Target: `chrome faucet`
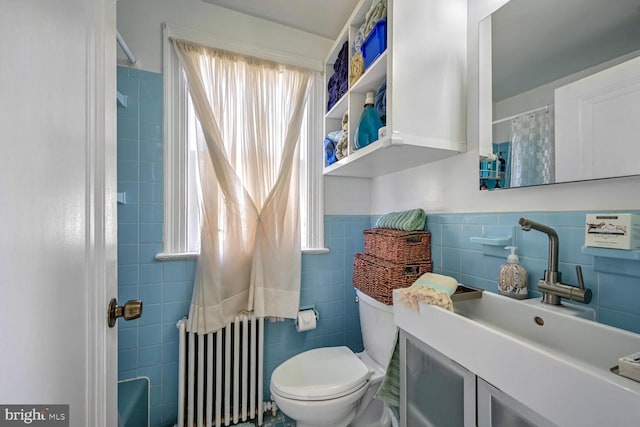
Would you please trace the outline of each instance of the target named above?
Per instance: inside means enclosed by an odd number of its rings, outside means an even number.
[[[554,229],[526,218],[520,218],[519,223],[522,230],[527,231],[533,229],[541,232],[547,234],[549,241],[549,250],[548,267],[544,274],[544,278],[539,280],[538,284],[538,288],[543,294],[542,302],[551,305],[560,305],[563,298],[587,304],[592,300],[592,291],[584,287],[582,272],[580,265],[576,265],[576,270],[578,287],[561,283],[561,274],[558,270],[559,238]]]

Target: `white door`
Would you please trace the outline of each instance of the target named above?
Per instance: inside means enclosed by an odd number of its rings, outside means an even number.
[[[69,426],[117,426],[117,330],[107,328],[106,311],[108,301],[117,291],[116,239],[115,42],[115,0],[0,0],[0,323],[0,405],[23,405],[25,411],[41,405],[69,405]],[[9,415],[0,408],[0,424]]]

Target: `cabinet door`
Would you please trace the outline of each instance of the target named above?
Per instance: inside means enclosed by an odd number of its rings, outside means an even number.
[[[475,426],[475,375],[409,334],[401,330],[400,337],[400,383],[400,421],[402,426],[418,427],[422,426],[437,427],[446,427]]]
[[[478,427],[549,427],[556,425],[513,398],[480,378],[478,378],[477,383]]]

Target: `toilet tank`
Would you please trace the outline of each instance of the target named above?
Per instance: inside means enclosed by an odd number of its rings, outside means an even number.
[[[384,304],[356,289],[359,302],[359,309],[361,330],[363,338],[364,350],[380,365],[386,369],[392,354],[396,336],[396,326],[394,322],[393,311],[393,306]]]

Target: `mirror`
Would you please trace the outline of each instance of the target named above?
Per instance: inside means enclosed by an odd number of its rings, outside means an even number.
[[[479,23],[479,57],[480,189],[506,188],[636,175],[640,175],[640,61],[640,0],[511,0]]]

